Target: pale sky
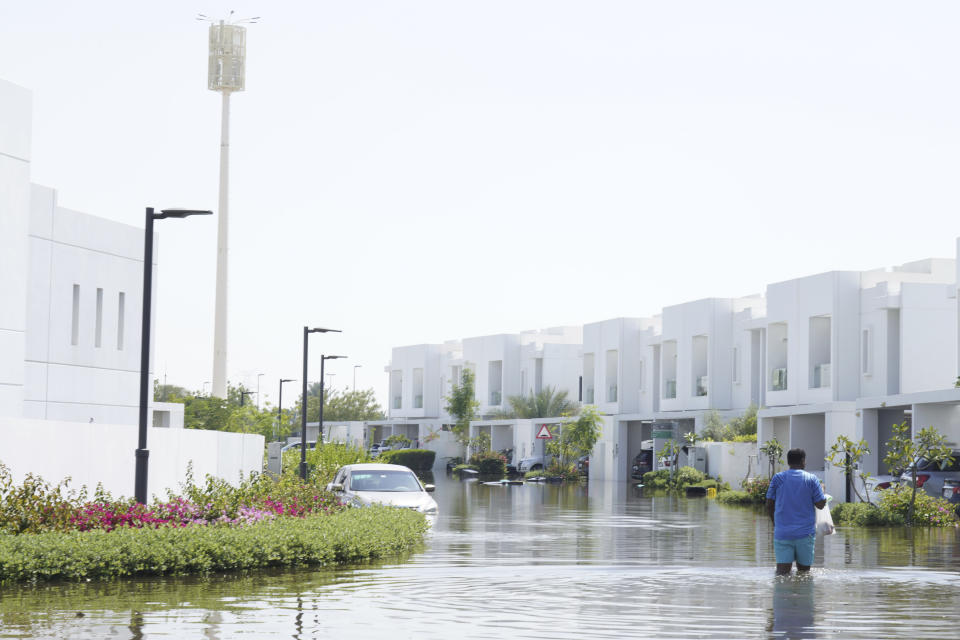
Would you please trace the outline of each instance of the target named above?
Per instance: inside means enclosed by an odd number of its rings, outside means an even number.
[[[357,363],[357,387],[374,387],[384,402],[390,347],[655,313],[665,306],[705,297],[761,293],[767,283],[834,269],[868,269],[929,257],[953,257],[958,230],[960,6],[957,2],[579,1],[542,0],[245,2],[34,2],[0,3],[0,77],[34,92],[32,181],[58,189],[60,205],[142,227],[144,206],[217,209],[220,98],[206,89],[207,28],[194,14],[263,16],[248,32],[247,91],[232,97],[229,378],[253,388],[262,372],[262,400],[275,400],[278,377],[301,378],[302,325],[338,327],[344,334],[311,337],[311,380],[319,377],[319,353],[348,355],[328,365],[335,387],[349,386]],[[214,218],[161,222],[155,374],[195,390],[211,379],[216,235]]]

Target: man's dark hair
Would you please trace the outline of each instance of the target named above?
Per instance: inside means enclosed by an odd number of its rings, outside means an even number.
[[[805,461],[806,454],[804,449],[799,448],[795,448],[787,451],[787,463],[791,466],[803,464]]]

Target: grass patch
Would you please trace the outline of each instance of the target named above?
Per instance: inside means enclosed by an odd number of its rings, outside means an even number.
[[[0,534],[0,582],[98,579],[123,576],[161,576],[274,567],[309,566],[350,563],[397,554],[421,542],[427,526],[424,516],[412,510],[376,506],[360,509],[349,509],[333,515],[312,515],[301,518],[279,518],[241,527],[219,526],[198,526],[82,531],[11,535]]]

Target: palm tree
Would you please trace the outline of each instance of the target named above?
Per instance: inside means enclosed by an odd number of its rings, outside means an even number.
[[[545,387],[538,393],[527,396],[511,396],[507,399],[516,418],[545,418],[558,417],[575,414],[579,411],[579,404],[567,398],[568,392],[564,390],[558,391],[556,387]]]

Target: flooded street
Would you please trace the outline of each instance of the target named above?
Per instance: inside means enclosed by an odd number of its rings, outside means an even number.
[[[711,500],[645,496],[633,487],[605,485],[572,487],[532,485],[506,487],[454,482],[440,475],[436,479],[440,514],[426,545],[407,556],[384,564],[329,571],[279,571],[240,575],[0,588],[0,638],[103,638],[444,638],[734,638],[956,638],[960,633],[960,541],[957,530],[881,531],[842,530],[818,543],[816,567],[807,578],[774,579],[770,521],[757,511],[718,505]]]

